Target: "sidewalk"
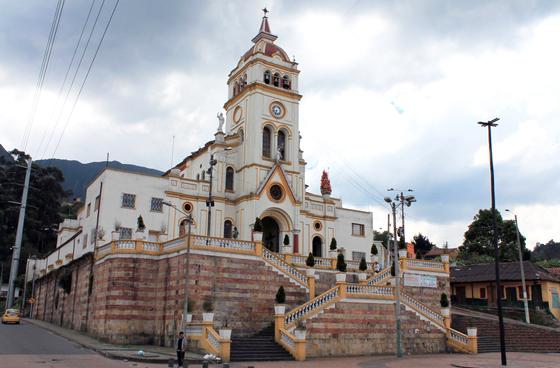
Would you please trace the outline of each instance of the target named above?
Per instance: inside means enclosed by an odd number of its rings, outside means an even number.
[[[167,364],[170,359],[176,359],[176,354],[172,348],[149,345],[114,345],[100,341],[83,333],[73,330],[65,328],[43,321],[32,319],[23,319],[24,323],[28,323],[47,330],[107,357],[112,359],[125,360],[137,362],[159,364]],[[189,352],[185,355],[185,360],[191,363],[202,363],[202,355]],[[137,354],[141,349],[145,354],[142,356]]]

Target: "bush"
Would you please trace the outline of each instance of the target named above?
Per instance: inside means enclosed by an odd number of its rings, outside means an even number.
[[[309,267],[314,267],[315,263],[314,257],[312,253],[310,252],[306,260],[306,265]]]
[[[203,303],[202,307],[204,312],[209,313],[213,312],[214,308],[213,303],[211,299],[207,298]]]
[[[362,271],[362,272],[367,270],[367,265],[366,261],[364,257],[363,256],[359,264],[359,270]]]
[[[146,227],[144,223],[143,217],[140,214],[137,219],[137,230],[140,231],[144,231]]]
[[[395,263],[393,262],[391,262],[391,268],[390,270],[391,276],[395,276],[396,272],[395,267]]]
[[[446,293],[442,293],[441,296],[440,300],[440,304],[442,308],[448,308],[449,306],[449,302],[448,297]]]
[[[283,244],[287,246],[288,245],[290,244],[289,236],[286,233],[283,240]]]
[[[341,272],[346,272],[347,266],[344,256],[342,253],[339,253],[337,257],[336,269]]]
[[[330,250],[332,251],[337,249],[337,242],[335,238],[333,237],[330,244]]]
[[[376,256],[378,253],[377,246],[374,244],[372,244],[370,252],[372,256]]]
[[[254,231],[258,232],[262,232],[263,227],[262,226],[262,222],[260,218],[258,217],[256,217],[255,222],[253,228]]]
[[[280,286],[276,294],[276,295],[275,299],[277,304],[284,304],[286,299],[285,291],[283,287],[284,286]]]

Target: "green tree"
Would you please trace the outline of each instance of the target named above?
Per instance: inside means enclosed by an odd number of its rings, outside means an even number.
[[[493,236],[492,211],[489,209],[481,209],[473,219],[464,235],[464,240],[463,245],[459,247],[459,262],[466,264],[473,264],[472,260],[475,259],[481,260],[484,264],[486,259],[492,261],[494,255]],[[512,220],[504,220],[498,210],[496,216],[497,222],[498,244],[500,252],[500,261],[506,262],[519,260],[517,245],[517,238],[515,222]],[[523,259],[530,259],[530,252],[525,246],[525,237],[520,235]]]
[[[560,260],[560,242],[556,242],[553,240],[551,240],[545,244],[537,244],[532,253],[532,258],[539,261],[550,260]]]
[[[434,244],[430,242],[429,238],[419,233],[419,234],[414,236],[413,239],[414,248],[417,256],[417,258],[423,259],[426,253],[428,253],[434,246]]]
[[[61,205],[69,194],[62,188],[63,176],[59,169],[52,167],[43,167],[32,165],[28,198],[19,269],[20,273],[24,272],[26,259],[30,254],[44,255],[56,247],[57,228],[62,219],[61,214]],[[4,266],[4,281],[8,279],[11,255],[11,248],[15,243],[15,238],[19,213],[19,205],[15,204],[21,201],[22,187],[25,176],[25,170],[22,166],[28,166],[25,160],[30,157],[18,149],[11,152],[17,158],[13,161],[0,158],[0,261]]]
[[[380,241],[381,241],[383,246],[386,248],[387,248],[390,236],[390,233],[387,231],[380,232],[375,230],[373,232],[373,240]]]

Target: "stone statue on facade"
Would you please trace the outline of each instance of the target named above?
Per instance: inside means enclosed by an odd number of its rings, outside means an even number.
[[[219,121],[218,129],[216,130],[219,132],[223,132],[223,127],[225,119],[224,118],[223,113],[219,112],[217,115],[217,117]]]
[[[275,162],[278,163],[282,160],[283,157],[282,153],[281,148],[279,148],[276,150],[275,157]]]

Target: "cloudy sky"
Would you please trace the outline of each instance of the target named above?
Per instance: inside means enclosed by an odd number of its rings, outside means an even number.
[[[279,36],[277,43],[298,60],[300,71],[300,126],[308,168],[306,181],[317,192],[321,170],[329,169],[334,195],[342,198],[347,205],[374,211],[374,228],[386,227],[387,208],[381,205],[387,188],[414,188],[418,202],[407,211],[407,234],[424,233],[438,244],[459,245],[468,224],[479,208],[489,208],[489,180],[486,131],[475,122],[500,117],[499,127],[493,130],[498,209],[510,208],[519,214],[520,227],[530,246],[553,238],[560,240],[560,76],[560,1],[307,1],[159,1],[121,0],[73,115],[69,116],[77,91],[116,0],[106,0],[67,103],[62,83],[92,2],[88,0],[66,1],[37,111],[26,148],[35,159],[57,157],[87,162],[104,160],[107,152],[116,160],[165,170],[171,165],[171,136],[175,135],[175,162],[210,139],[216,127],[216,115],[227,98],[226,77],[257,33],[263,6],[267,5],[272,32]],[[24,131],[29,122],[35,87],[57,0],[16,1],[0,0],[0,143],[7,148],[24,148]],[[96,0],[82,42],[83,46],[103,0]],[[77,65],[83,50],[78,48],[73,66]],[[74,73],[72,68],[65,85],[69,87]]]

